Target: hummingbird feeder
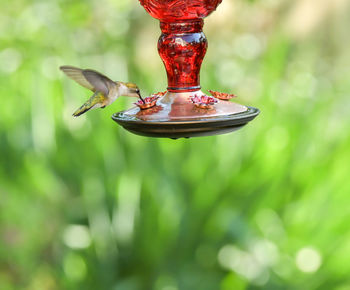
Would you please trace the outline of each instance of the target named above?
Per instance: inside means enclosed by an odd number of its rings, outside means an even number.
[[[175,138],[215,135],[231,132],[242,127],[255,118],[259,113],[258,109],[228,101],[236,95],[210,91],[211,96],[208,96],[201,91],[200,80],[200,68],[207,49],[207,39],[202,30],[204,23],[203,19],[216,9],[223,0],[139,0],[141,4],[150,15],[159,20],[162,33],[158,42],[158,51],[166,69],[168,81],[168,87],[166,93],[159,93],[135,103],[136,107],[113,114],[112,119],[129,131],[142,136]]]

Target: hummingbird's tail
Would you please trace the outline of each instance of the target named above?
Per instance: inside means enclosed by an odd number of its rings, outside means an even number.
[[[80,108],[76,110],[73,114],[74,117],[77,117],[81,115],[86,112],[92,108],[92,106],[88,106],[85,104],[87,103],[83,104]]]
[[[96,92],[89,100],[84,103],[81,107],[76,110],[73,114],[74,117],[77,117],[90,110],[91,109],[96,108],[103,107],[103,103],[104,97],[102,93],[98,92]]]

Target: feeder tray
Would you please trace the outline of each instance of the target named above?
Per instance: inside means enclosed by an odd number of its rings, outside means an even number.
[[[223,0],[169,0],[165,1],[153,0],[140,0],[140,3],[151,16],[159,20],[162,33],[158,42],[158,51],[167,72],[168,86],[166,93],[154,94],[158,97],[156,102],[147,104],[138,102],[136,107],[114,114],[112,119],[129,131],[135,134],[151,137],[162,137],[175,138],[216,135],[234,131],[242,127],[258,115],[260,110],[228,101],[233,95],[225,94],[212,91],[214,99],[205,95],[201,90],[199,74],[202,62],[207,49],[207,40],[202,30],[204,23],[203,19],[216,9]],[[221,98],[223,100],[216,100],[215,95]]]
[[[236,103],[219,100],[211,109],[204,109],[196,107],[192,102],[188,101],[188,93],[175,96],[168,92],[154,107],[143,110],[137,107],[114,114],[111,118],[130,132],[138,135],[150,137],[163,137],[175,139],[184,137],[184,138],[214,135],[232,132],[241,128],[256,117],[259,113],[258,109],[251,107],[247,107]]]

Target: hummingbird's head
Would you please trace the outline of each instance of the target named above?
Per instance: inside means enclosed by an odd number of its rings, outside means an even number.
[[[137,85],[133,83],[124,83],[124,84],[126,88],[126,95],[134,97],[136,97],[140,98],[141,96],[140,91]]]

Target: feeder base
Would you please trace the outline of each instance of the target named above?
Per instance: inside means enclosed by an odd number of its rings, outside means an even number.
[[[154,107],[142,110],[138,107],[134,107],[128,110],[116,113],[112,117],[112,119],[129,131],[135,134],[150,137],[183,138],[214,135],[228,133],[236,130],[242,127],[255,118],[259,113],[258,109],[241,105],[233,102],[220,100],[215,104],[209,108],[200,108],[191,102],[191,97],[195,95],[204,95],[201,91],[177,93],[168,92],[159,99]]]
[[[252,107],[248,107],[248,110],[242,113],[232,115],[210,118],[204,118],[199,120],[177,121],[166,121],[162,122],[152,121],[143,121],[122,112],[117,113],[112,116],[112,119],[130,132],[138,135],[150,137],[155,137],[170,138],[174,139],[215,135],[229,133],[241,128],[256,117],[259,113],[258,109]]]
[[[123,112],[115,113],[112,117],[113,120],[130,132],[138,135],[150,137],[170,138],[174,139],[215,135],[229,133],[241,128],[256,117],[259,113],[258,109],[251,107],[246,107],[249,109],[242,113],[224,116],[209,118],[203,118],[198,120],[176,121],[143,121],[135,117],[131,116],[124,111]]]

